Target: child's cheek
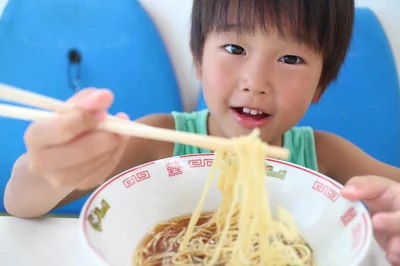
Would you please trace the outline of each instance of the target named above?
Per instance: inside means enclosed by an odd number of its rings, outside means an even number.
[[[300,120],[303,116],[307,110],[310,105],[312,99],[307,95],[307,96],[303,94],[293,93],[294,94],[280,95],[283,96],[278,99],[277,99],[280,112],[289,118],[293,119],[294,120]]]

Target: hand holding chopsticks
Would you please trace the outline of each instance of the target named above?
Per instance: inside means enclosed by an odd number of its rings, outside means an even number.
[[[194,146],[201,147],[211,150],[215,150],[219,148],[229,149],[233,143],[229,139],[218,137],[200,135],[191,133],[153,127],[135,122],[125,120],[109,115],[104,122],[99,123],[98,128],[107,131],[120,134],[163,141],[176,142]],[[75,107],[62,101],[13,87],[0,83],[0,99],[7,101],[53,111],[60,111]],[[31,121],[50,117],[55,114],[49,111],[13,106],[4,104],[0,104],[0,116]],[[288,158],[289,150],[279,147],[266,145],[265,156],[283,159]]]

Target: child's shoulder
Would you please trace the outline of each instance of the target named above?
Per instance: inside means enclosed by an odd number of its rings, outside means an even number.
[[[180,131],[188,132],[203,135],[208,135],[208,119],[209,113],[207,109],[188,113],[186,112],[171,112],[174,119],[175,126],[175,130]],[[189,154],[207,153],[211,153],[211,151],[203,148],[187,145],[180,143],[175,143],[173,151],[173,156],[179,156]]]
[[[360,156],[366,155],[366,153],[359,148],[354,144],[342,137],[333,133],[318,130],[314,130],[313,132],[315,144],[315,147],[319,163],[325,168],[334,164],[335,162],[340,161],[339,158],[347,158],[353,160]]]
[[[174,111],[169,114],[151,114],[143,117],[135,121],[152,126],[188,132],[207,135],[208,110],[200,110],[202,111],[186,112],[180,112]]]
[[[358,147],[354,144],[342,137],[335,134],[316,130],[314,132],[315,145],[319,169],[321,173],[323,173],[341,183],[344,184],[351,178],[355,176],[372,174],[392,177],[400,174],[399,168],[394,167],[377,160]]]
[[[340,167],[337,159],[341,157],[347,157],[346,149],[352,150],[357,147],[350,142],[343,138],[335,134],[323,131],[315,130],[313,132],[315,144],[315,148],[319,167],[320,172],[327,175],[331,177],[332,175],[332,169],[335,167]]]
[[[134,121],[136,122],[147,125],[157,127],[169,129],[174,129],[175,125],[174,118],[172,114],[168,114],[158,113],[156,114],[150,114],[137,119],[137,120]]]
[[[122,171],[130,167],[143,163],[171,156],[173,148],[173,143],[144,138],[131,137],[128,142],[127,147],[123,155],[122,162],[123,160]],[[164,114],[158,113],[156,114],[150,114],[142,117],[135,120],[134,121],[141,124],[158,128],[168,129],[173,130],[175,127],[174,117],[170,114]]]
[[[350,169],[354,166],[357,168],[354,161],[358,159],[366,160],[368,155],[355,145],[341,136],[329,132],[314,130],[315,147],[316,151],[319,168],[321,173],[325,174],[330,177],[341,183],[345,183],[349,177]]]
[[[200,134],[204,135],[208,134],[207,124],[208,118],[208,110],[200,110],[202,111],[190,112],[172,112],[169,114],[151,114],[136,120],[136,122],[155,127]],[[136,156],[138,150],[142,150],[141,156],[147,160],[154,160],[172,156],[176,156],[191,153],[208,153],[209,151],[195,147],[190,146],[179,143],[175,143],[151,140],[152,139],[145,139],[131,138],[128,148],[125,154],[125,158],[132,158],[132,156]]]
[[[291,151],[289,161],[292,163],[306,167],[315,171],[319,171],[317,161],[314,139],[314,133],[312,127],[300,126],[296,126],[287,131],[283,135],[283,146]]]
[[[203,135],[207,135],[208,133],[208,128],[207,126],[209,113],[207,109],[198,111],[190,112],[172,112],[172,114],[176,130],[181,131],[189,132]]]

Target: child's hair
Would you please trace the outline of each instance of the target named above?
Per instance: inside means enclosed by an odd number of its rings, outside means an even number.
[[[321,95],[331,81],[336,79],[347,52],[352,35],[355,7],[354,0],[194,0],[192,11],[190,45],[195,61],[201,62],[205,40],[208,34],[213,31],[222,31],[233,24],[239,34],[243,32],[254,32],[258,28],[266,32],[272,29],[276,29],[284,36],[290,36],[314,50],[323,55],[323,67],[319,83]]]

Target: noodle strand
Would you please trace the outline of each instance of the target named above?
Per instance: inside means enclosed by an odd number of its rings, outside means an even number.
[[[298,233],[295,222],[290,213],[280,206],[276,207],[276,219],[273,216],[267,192],[266,166],[263,154],[266,145],[258,138],[259,130],[254,130],[250,135],[233,139],[234,150],[219,150],[215,152],[215,158],[200,199],[188,223],[177,231],[167,229],[176,227],[178,222],[163,223],[162,230],[158,232],[153,232],[149,241],[138,247],[134,254],[134,265],[155,265],[159,266],[168,265],[244,265],[255,266],[259,265],[278,266],[314,266],[312,250]],[[219,169],[218,188],[222,193],[222,199],[215,213],[206,215],[202,213],[204,202]]]

